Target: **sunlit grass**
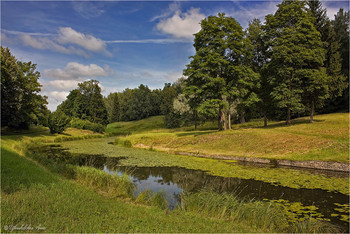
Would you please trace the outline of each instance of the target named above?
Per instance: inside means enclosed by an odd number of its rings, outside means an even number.
[[[274,122],[264,129],[262,120],[254,120],[248,123],[233,125],[232,130],[224,131],[219,131],[215,130],[213,123],[208,123],[203,129],[193,130],[193,127],[186,127],[178,129],[169,130],[162,128],[162,117],[154,117],[145,120],[123,123],[115,123],[107,127],[109,131],[114,132],[129,130],[131,134],[125,138],[131,141],[133,147],[150,148],[161,150],[181,151],[211,155],[227,155],[247,157],[259,157],[277,159],[304,160],[319,160],[349,162],[349,113],[336,113],[334,114],[319,115],[315,117],[315,122],[311,125],[306,117],[293,120],[291,126],[286,126],[284,122]],[[119,128],[111,128],[110,126],[119,125]]]

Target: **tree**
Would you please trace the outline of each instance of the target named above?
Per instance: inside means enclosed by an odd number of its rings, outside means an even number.
[[[54,134],[57,133],[62,133],[67,127],[70,120],[68,116],[63,112],[58,110],[50,114],[48,120],[48,126],[50,130],[50,133]]]
[[[273,106],[273,102],[272,102],[270,94],[272,90],[272,88],[268,80],[268,76],[267,72],[265,68],[268,60],[267,53],[267,48],[266,44],[267,39],[265,33],[263,25],[259,19],[253,19],[249,24],[247,31],[247,38],[251,41],[252,45],[251,50],[252,48],[252,58],[251,63],[253,71],[260,75],[260,87],[255,90],[259,100],[256,102],[256,106],[259,112],[263,114],[264,120],[264,126],[267,126],[267,120]]]
[[[7,126],[17,128],[28,128],[31,123],[45,123],[45,117],[48,113],[46,105],[47,104],[46,97],[39,94],[41,90],[41,85],[39,82],[40,73],[36,69],[36,64],[32,64],[31,62],[25,62],[17,61],[8,48],[5,49],[1,46],[1,122],[2,126]]]
[[[108,115],[108,119],[109,123],[111,123],[116,122],[120,120],[120,107],[119,102],[118,93],[110,93],[107,98],[104,99]]]
[[[196,52],[190,63],[184,71],[184,75],[188,76],[186,81],[187,87],[186,93],[187,97],[197,99],[201,96],[201,101],[196,108],[199,114],[210,116],[216,111],[218,120],[218,128],[226,131],[227,125],[227,121],[226,117],[229,107],[234,100],[241,99],[244,101],[252,97],[250,91],[253,84],[256,80],[257,76],[246,63],[249,57],[249,49],[246,47],[251,43],[244,36],[242,28],[234,18],[230,17],[226,17],[224,13],[217,16],[211,16],[201,21],[201,30],[195,35],[194,44]]]
[[[287,113],[286,124],[291,125],[291,112],[297,112],[302,111],[305,107],[303,100],[307,100],[305,104],[310,107],[310,121],[313,121],[314,108],[315,104],[328,97],[328,79],[327,75],[322,67],[325,59],[325,52],[320,33],[316,29],[312,22],[311,15],[306,12],[305,7],[305,2],[299,1],[284,1],[278,5],[278,9],[274,15],[270,15],[266,17],[266,27],[272,52],[271,60],[267,67],[271,75],[269,81],[275,85],[271,94],[278,107],[286,109]]]
[[[98,123],[103,125],[107,125],[108,121],[107,112],[103,97],[101,93],[101,89],[97,80],[90,80],[78,84],[78,88],[71,91],[66,100],[59,105],[57,109],[63,112],[70,117],[74,117],[89,121],[93,123]]]

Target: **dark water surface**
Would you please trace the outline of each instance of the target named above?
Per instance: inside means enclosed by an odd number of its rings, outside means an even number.
[[[340,215],[349,215],[344,211],[338,211],[340,207],[335,204],[349,204],[349,196],[340,193],[330,192],[320,189],[297,189],[275,185],[268,183],[251,179],[229,178],[210,175],[204,171],[187,169],[178,167],[132,167],[118,166],[118,162],[124,158],[118,158],[106,157],[102,155],[77,155],[73,156],[60,148],[52,147],[50,152],[60,152],[59,154],[55,153],[47,154],[53,159],[76,165],[85,166],[91,166],[105,171],[111,174],[116,174],[127,173],[131,179],[137,186],[136,196],[146,188],[155,192],[163,191],[169,204],[169,208],[172,209],[180,202],[180,194],[183,192],[196,192],[202,190],[211,190],[220,193],[231,193],[241,198],[248,198],[258,200],[276,200],[283,199],[290,203],[299,202],[304,206],[315,206],[319,209],[315,211],[322,214],[323,218],[330,219],[332,223],[341,227],[345,232],[349,232],[349,222],[339,220]],[[349,175],[346,173],[342,173],[313,170],[307,170],[311,173],[316,173],[331,177],[342,177]],[[262,166],[260,165],[243,165],[246,166]]]

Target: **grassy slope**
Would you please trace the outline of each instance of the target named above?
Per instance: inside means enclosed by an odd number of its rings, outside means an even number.
[[[210,130],[212,126],[208,123],[195,132],[192,127],[170,130],[163,128],[163,118],[160,116],[139,121],[115,123],[109,125],[107,131],[112,132],[132,132],[132,135],[125,137],[132,142],[134,147],[148,147],[152,146],[154,149],[182,151],[205,154],[215,154],[254,157],[297,160],[317,160],[330,161],[349,162],[349,113],[336,113],[316,116],[313,124],[308,123],[308,117],[296,119],[292,121],[292,126],[285,126],[283,122],[273,122],[266,128],[260,127],[264,124],[258,120],[243,124],[238,124],[233,126],[233,130],[223,131]]]
[[[46,228],[44,232],[258,232],[269,231],[251,227],[245,223],[237,223],[198,216],[191,213],[178,211],[167,214],[162,210],[154,207],[137,206],[114,198],[106,197],[77,183],[50,172],[36,163],[21,156],[13,150],[15,144],[24,137],[20,136],[8,136],[2,138],[1,155],[1,195],[2,199],[1,206],[1,232],[5,231],[4,227],[29,225],[33,228],[32,232],[37,232],[36,227]],[[42,132],[40,133],[28,134],[39,137],[47,135]]]

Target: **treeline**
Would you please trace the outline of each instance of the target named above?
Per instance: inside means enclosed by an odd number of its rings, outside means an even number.
[[[312,123],[315,110],[326,111],[349,110],[348,94],[349,80],[349,12],[344,12],[342,8],[331,22],[327,16],[326,11],[319,1],[282,1],[274,15],[266,15],[264,25],[257,18],[251,21],[245,32],[236,20],[223,14],[216,16],[210,16],[201,22],[201,31],[195,34],[194,45],[196,52],[184,72],[187,79],[183,80],[182,90],[173,101],[173,109],[168,119],[172,127],[180,126],[183,118],[182,124],[189,121],[196,123],[210,119],[217,119],[219,129],[231,128],[231,120],[244,122],[246,118],[259,117],[264,117],[266,126],[268,119],[284,118],[289,126],[293,117],[308,114]]]
[[[131,89],[127,88],[122,92],[117,92],[109,94],[104,100],[105,105],[107,109],[108,116],[108,120],[110,123],[120,121],[130,121],[143,119],[152,116],[165,115],[171,111],[173,103],[173,100],[177,95],[176,87],[175,89],[176,84],[171,85],[170,83],[166,83],[163,89],[157,89],[151,90],[146,86],[142,84],[137,88]]]

